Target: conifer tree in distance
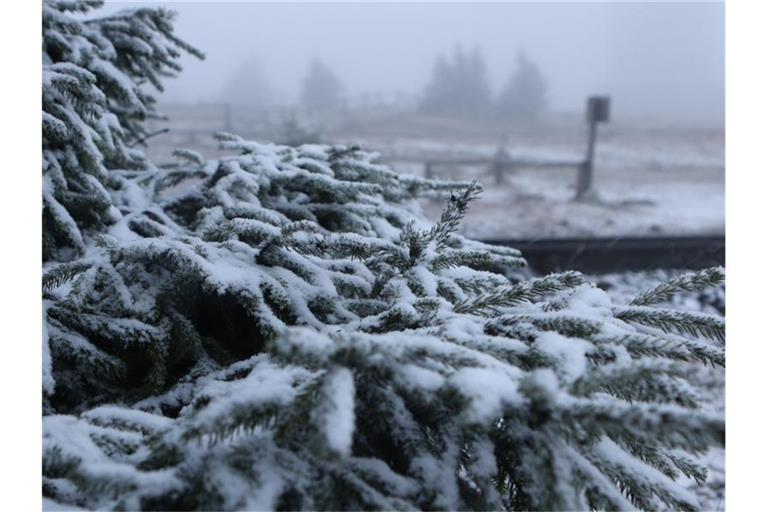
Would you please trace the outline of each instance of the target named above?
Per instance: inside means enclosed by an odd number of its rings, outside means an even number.
[[[425,113],[444,116],[475,116],[487,114],[491,104],[490,88],[487,78],[486,63],[480,51],[476,46],[471,52],[465,51],[462,47],[457,45],[450,60],[440,56],[436,61],[431,81],[425,90],[420,109]]]
[[[340,80],[333,71],[323,62],[315,57],[311,63],[307,74],[303,82],[300,97],[300,104],[311,112],[320,112],[338,109],[343,103],[343,94],[344,90]]]
[[[546,80],[539,68],[522,50],[517,56],[517,68],[501,92],[497,101],[497,110],[498,114],[509,119],[516,120],[529,121],[537,119],[543,114],[547,107],[547,85]]]
[[[270,84],[261,62],[255,55],[251,55],[240,64],[224,87],[221,93],[222,101],[231,106],[254,108],[265,108],[275,103],[274,90]]]

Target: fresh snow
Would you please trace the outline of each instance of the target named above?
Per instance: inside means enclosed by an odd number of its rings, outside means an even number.
[[[518,384],[511,377],[489,369],[481,368],[462,368],[450,377],[450,381],[458,391],[471,399],[470,407],[468,411],[468,417],[471,422],[484,423],[501,415],[503,405],[511,406],[523,404],[523,399],[518,390]]]
[[[419,211],[414,190],[429,189],[417,197],[467,198],[453,185],[404,176],[374,162],[379,155],[327,146],[281,147],[222,134],[217,138],[230,155],[209,163],[192,151],[175,153],[182,165],[156,168],[125,147],[124,112],[108,112],[114,104],[135,114],[150,110],[129,70],[118,70],[117,51],[133,50],[140,63],[148,48],[158,51],[157,63],[177,56],[174,37],[166,41],[144,20],[138,28],[146,40],[114,47],[95,21],[58,34],[80,66],[44,62],[45,133],[54,139],[44,158],[44,205],[59,238],[66,234],[72,247],[53,247],[45,260],[80,258],[67,284],[45,292],[43,450],[45,495],[97,509],[186,504],[187,496],[202,508],[272,509],[297,496],[303,508],[325,508],[343,498],[342,507],[458,509],[473,503],[466,492],[478,493],[485,509],[507,504],[491,482],[502,468],[535,504],[548,502],[550,491],[571,508],[585,508],[590,499],[577,484],[598,489],[615,506],[625,506],[618,487],[629,481],[647,491],[651,508],[671,503],[695,506],[695,496],[627,450],[622,432],[653,445],[655,438],[690,452],[716,444],[722,425],[720,410],[696,410],[670,400],[634,399],[612,391],[623,370],[659,372],[653,383],[686,398],[694,392],[686,383],[676,387],[671,358],[629,352],[639,343],[661,352],[676,343],[679,357],[723,349],[614,318],[624,310],[606,293],[567,274],[548,278],[553,288],[504,303],[499,294],[517,290],[502,274],[494,275],[487,268],[523,266],[518,251],[487,246],[458,236],[452,220],[435,228]],[[599,200],[573,205],[551,174],[515,172],[505,187],[492,188],[469,216],[465,233],[480,233],[489,220],[511,237],[510,225],[527,226],[540,237],[548,232],[535,222],[521,225],[519,216],[566,214],[576,222],[593,222],[619,212],[654,218],[655,198],[627,197],[635,169],[630,165],[614,175],[601,175]],[[103,225],[88,230],[67,210],[67,177],[76,173]],[[608,168],[638,156],[602,146],[597,159]],[[521,449],[521,465],[511,471],[496,450],[508,442]],[[44,23],[68,23],[55,6],[69,6],[46,1]],[[668,314],[659,308],[639,307],[632,310],[647,316]],[[114,159],[130,161],[129,169],[106,170]],[[379,459],[353,457],[358,443]],[[100,380],[84,372],[129,373]],[[720,172],[715,164],[708,183],[716,190]],[[76,85],[83,96],[71,102],[66,90]],[[711,204],[710,218],[718,225],[720,211]],[[131,26],[115,18],[111,31]],[[551,158],[568,158],[563,152],[546,150]],[[110,83],[108,99],[99,87]],[[632,223],[620,218],[620,232]],[[700,230],[703,212],[694,212]],[[350,493],[326,494],[347,487]]]
[[[352,373],[346,368],[333,370],[326,378],[325,387],[329,402],[328,407],[322,420],[323,428],[329,448],[339,454],[345,456],[349,455],[352,444],[352,438],[355,428],[355,418],[354,407],[355,389]]]

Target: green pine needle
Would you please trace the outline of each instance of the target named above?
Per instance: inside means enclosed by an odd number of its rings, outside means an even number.
[[[614,309],[615,317],[624,320],[660,329],[665,332],[688,334],[694,337],[704,337],[724,343],[725,339],[725,322],[723,318],[717,316],[676,310],[651,308],[643,306],[630,306]]]
[[[91,263],[81,262],[70,262],[61,264],[50,270],[43,275],[42,282],[42,287],[43,291],[50,291],[60,286],[73,279],[78,275],[87,270],[91,267]]]
[[[529,281],[524,281],[505,288],[479,295],[470,300],[463,300],[455,305],[454,310],[458,313],[486,313],[490,311],[496,311],[496,308],[513,306],[525,301],[531,301],[541,296],[581,285],[585,282],[580,272],[569,271],[561,274],[552,274],[543,278]]]
[[[630,305],[637,306],[649,305],[670,300],[675,294],[683,292],[692,292],[718,285],[724,282],[725,276],[723,267],[712,267],[697,272],[689,273],[678,276],[650,290],[645,291],[636,296],[630,303]]]

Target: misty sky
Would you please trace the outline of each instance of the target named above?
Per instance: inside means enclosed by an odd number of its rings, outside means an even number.
[[[606,92],[614,97],[614,112],[668,119],[722,122],[724,107],[724,5],[720,3],[665,2],[545,3],[306,3],[142,2],[142,5],[164,5],[178,12],[177,34],[208,54],[205,61],[184,57],[185,70],[178,80],[168,82],[165,101],[220,101],[225,86],[246,59],[257,59],[269,83],[274,101],[288,103],[295,100],[311,59],[318,56],[337,72],[350,95],[400,92],[416,97],[429,80],[436,56],[451,53],[456,43],[468,48],[477,45],[485,56],[492,88],[497,93],[513,70],[517,51],[522,48],[540,67],[548,80],[551,108],[558,111],[581,111],[586,95]],[[132,6],[137,2],[108,1],[104,13]]]

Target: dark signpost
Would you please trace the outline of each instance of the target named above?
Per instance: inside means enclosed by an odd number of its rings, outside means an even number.
[[[581,200],[586,199],[591,189],[593,174],[594,150],[596,140],[597,128],[598,123],[610,121],[610,98],[606,96],[592,96],[587,99],[587,122],[589,127],[587,151],[585,161],[580,165],[577,181],[577,188],[576,199]]]

